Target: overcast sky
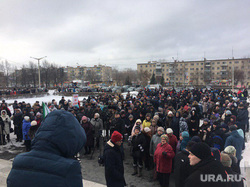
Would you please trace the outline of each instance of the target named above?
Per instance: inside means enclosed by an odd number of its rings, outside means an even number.
[[[92,66],[99,63],[104,64],[121,69],[128,68],[136,69],[136,64],[154,60],[164,59],[172,62],[172,58],[180,60],[200,60],[205,57],[211,59],[231,58],[233,49],[235,58],[250,57],[250,0],[180,0],[176,1],[170,0],[76,0],[0,0],[0,60],[6,59],[11,63],[19,66],[30,61],[30,56],[39,57],[47,56],[48,61],[64,66],[74,66],[78,65]]]

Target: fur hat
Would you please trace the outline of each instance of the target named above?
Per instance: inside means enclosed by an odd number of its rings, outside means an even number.
[[[211,153],[210,147],[205,143],[201,142],[198,143],[197,143],[191,148],[190,152],[197,157],[202,160],[208,158],[212,156]]]
[[[233,155],[236,153],[236,150],[234,146],[227,146],[224,150],[225,153]]]
[[[141,123],[143,122],[139,119],[138,120],[137,118],[136,123],[140,122]]]
[[[31,123],[31,126],[36,126],[37,124],[37,123],[34,119]]]
[[[25,121],[29,121],[30,120],[29,116],[25,116],[24,119]]]
[[[169,142],[169,138],[166,134],[162,134],[164,135],[161,135],[161,140],[163,138],[168,142]]]
[[[161,131],[164,132],[164,128],[163,127],[159,127],[158,126],[157,131]]]
[[[167,134],[169,134],[173,133],[173,130],[171,128],[167,128],[166,131]]]
[[[146,133],[150,132],[152,130],[148,127],[145,127],[144,130]]]
[[[114,144],[115,143],[122,140],[123,138],[122,133],[121,135],[118,131],[114,131],[111,136],[111,140]]]

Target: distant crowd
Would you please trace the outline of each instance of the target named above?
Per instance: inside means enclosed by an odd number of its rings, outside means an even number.
[[[87,134],[87,141],[84,147],[83,156],[91,153],[94,147],[99,147],[101,142],[101,136],[107,140],[111,137],[113,132],[117,131],[122,134],[124,143],[128,143],[131,147],[130,154],[133,158],[133,164],[134,172],[131,174],[140,177],[143,175],[143,168],[147,170],[152,170],[152,180],[158,179],[161,186],[168,186],[170,174],[174,173],[176,187],[185,186],[193,186],[192,181],[197,180],[197,171],[206,173],[208,168],[210,173],[215,173],[222,172],[223,176],[231,173],[240,174],[240,162],[242,159],[242,152],[245,148],[246,132],[249,132],[248,93],[247,89],[236,92],[229,90],[212,89],[210,90],[182,90],[177,92],[173,89],[169,90],[159,89],[146,89],[139,91],[137,96],[108,93],[104,95],[96,96],[89,96],[88,98],[78,102],[78,105],[72,107],[72,102],[63,98],[58,102],[54,100],[46,104],[50,111],[59,110],[63,110],[68,111],[73,114]],[[27,152],[32,149],[31,142],[43,119],[43,112],[41,103],[37,102],[33,104],[15,101],[13,105],[14,112],[12,114],[6,101],[2,101],[0,110],[1,114],[0,122],[1,126],[1,144],[5,144],[10,140],[9,135],[12,131],[11,119],[15,128],[13,130],[16,135],[16,141],[25,142]],[[123,143],[119,149],[121,149],[122,158],[125,159]],[[197,163],[191,159],[192,155],[199,159]],[[243,181],[231,185],[241,186]],[[211,151],[206,151],[208,146]],[[212,167],[208,167],[209,163]]]

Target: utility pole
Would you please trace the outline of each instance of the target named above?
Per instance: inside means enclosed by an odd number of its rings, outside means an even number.
[[[233,63],[232,70],[232,92],[234,89],[234,65]]]
[[[45,56],[40,58],[30,57],[31,58],[32,58],[38,61],[38,71],[39,85],[39,90],[41,87],[41,83],[40,70],[40,60],[45,58],[48,56]]]

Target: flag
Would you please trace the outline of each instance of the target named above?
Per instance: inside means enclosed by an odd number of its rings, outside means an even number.
[[[50,111],[46,104],[43,102],[42,101],[43,115],[43,119],[48,115],[46,114],[50,113]]]

